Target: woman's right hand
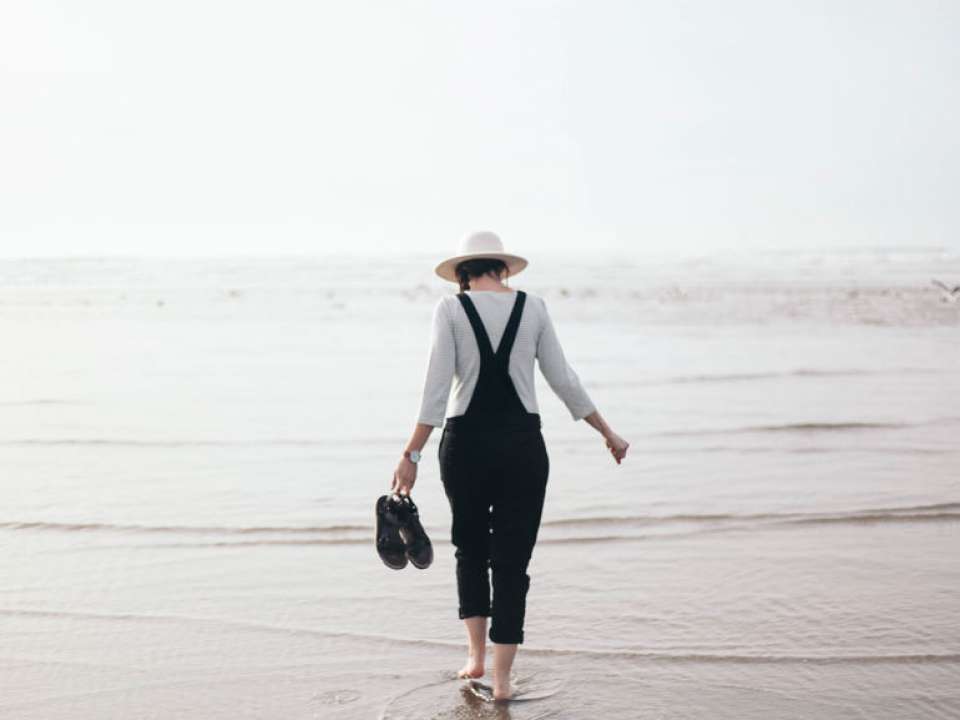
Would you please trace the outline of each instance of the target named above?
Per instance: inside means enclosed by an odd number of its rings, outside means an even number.
[[[620,464],[622,460],[625,456],[630,444],[614,432],[611,431],[604,436],[606,446],[610,451],[617,464]]]

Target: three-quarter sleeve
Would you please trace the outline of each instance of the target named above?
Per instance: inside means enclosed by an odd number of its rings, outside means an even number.
[[[566,360],[554,326],[545,303],[541,300],[544,321],[537,345],[536,355],[541,372],[551,388],[567,407],[574,421],[579,420],[595,411],[596,407],[582,385],[578,376]]]
[[[430,350],[424,380],[418,422],[440,428],[444,423],[445,413],[455,369],[455,342],[451,320],[448,316],[443,298],[434,306],[430,336]]]

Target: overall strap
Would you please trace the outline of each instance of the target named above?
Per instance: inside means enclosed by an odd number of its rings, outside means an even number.
[[[524,291],[518,290],[516,299],[504,333],[496,352],[497,359],[506,367],[508,366],[509,358],[514,342],[520,321],[525,302],[526,295]]]
[[[490,341],[482,322],[472,301],[463,291],[457,295],[467,315],[473,329],[475,335],[482,360],[493,359],[494,355]]]
[[[468,317],[476,337],[482,360],[495,360],[506,366],[516,335],[525,301],[525,291],[518,290],[516,299],[506,327],[496,353],[492,350],[492,346],[481,319],[471,299],[466,293],[462,292],[457,295]]]

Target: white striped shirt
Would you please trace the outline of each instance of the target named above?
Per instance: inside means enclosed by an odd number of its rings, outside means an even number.
[[[431,334],[431,346],[424,382],[418,422],[441,428],[446,417],[461,415],[466,411],[479,376],[480,356],[476,339],[468,317],[456,294],[442,296],[434,307]],[[564,403],[575,422],[597,410],[574,371],[567,362],[543,298],[528,292],[509,362],[509,375],[520,399],[529,413],[539,413],[534,382],[534,359],[538,361],[541,372],[551,388]],[[490,291],[468,290],[489,337],[494,353],[498,348],[516,299],[515,291]]]

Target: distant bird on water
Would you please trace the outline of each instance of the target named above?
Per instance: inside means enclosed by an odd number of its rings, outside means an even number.
[[[942,300],[946,302],[955,302],[960,299],[960,285],[951,287],[938,280],[934,279],[930,282],[942,291]]]

